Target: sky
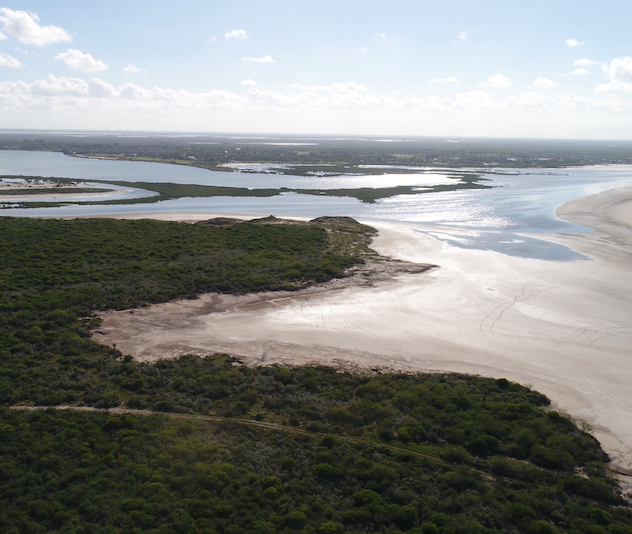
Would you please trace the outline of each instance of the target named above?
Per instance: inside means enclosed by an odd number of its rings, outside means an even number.
[[[603,139],[632,139],[632,3],[628,0],[501,0],[309,0],[90,0],[22,0],[13,3],[0,1],[0,128],[278,133],[299,134],[508,137]]]

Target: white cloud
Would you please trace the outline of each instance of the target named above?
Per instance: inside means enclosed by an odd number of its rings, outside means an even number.
[[[0,52],[0,66],[3,66],[13,68],[18,68],[24,65],[19,61],[19,60],[3,52]]]
[[[629,137],[632,121],[632,99],[615,94],[586,97],[575,94],[534,90],[505,95],[486,90],[469,91],[449,97],[407,95],[401,96],[376,92],[354,81],[323,86],[291,86],[278,91],[264,90],[254,87],[233,92],[216,90],[198,93],[159,87],[147,88],[133,83],[115,87],[97,78],[87,81],[78,78],[50,76],[32,83],[0,81],[0,114],[6,127],[53,127],[76,128],[90,125],[95,129],[114,120],[124,128],[159,129],[205,129],[211,120],[216,130],[287,131],[321,130],[336,133],[379,133],[389,132],[414,135],[451,135],[455,130],[469,135],[542,137],[594,137],[595,128],[602,128],[607,135]],[[632,91],[632,58],[620,58],[612,62],[610,72],[613,80],[623,83]]]
[[[89,92],[90,96],[98,98],[116,98],[119,94],[115,87],[108,83],[102,80],[93,77],[89,85]]]
[[[591,74],[591,73],[592,72],[587,69],[583,68],[579,68],[567,73],[558,74],[558,76],[562,77],[571,76],[583,76]]]
[[[585,42],[581,42],[574,39],[567,39],[565,42],[565,44],[569,47],[573,48],[577,48],[583,45],[584,43]]]
[[[508,88],[512,86],[511,80],[507,77],[501,74],[497,74],[488,78],[486,82],[478,84],[480,86],[487,86],[501,88]]]
[[[465,31],[461,31],[458,35],[458,39],[459,41],[463,41],[468,38],[469,34],[469,32]]]
[[[538,89],[550,89],[558,86],[559,84],[556,82],[545,78],[539,77],[533,82],[533,87],[537,88]]]
[[[28,86],[28,92],[35,95],[40,95],[48,97],[68,97],[70,96],[84,99],[93,98],[105,98],[114,99],[122,96],[122,90],[125,86],[117,90],[114,86],[98,78],[94,78],[88,82],[80,78],[68,77],[56,77],[51,74],[45,79],[41,79]]]
[[[134,84],[125,84],[118,89],[118,94],[121,99],[128,100],[148,101],[153,100],[154,95],[153,95],[152,91],[136,85]]]
[[[632,93],[632,57],[622,57],[613,59],[607,70],[609,81],[607,84],[600,84],[596,89],[597,92],[628,92]]]
[[[50,74],[47,79],[41,79],[34,82],[30,87],[30,92],[36,95],[53,96],[89,96],[90,85],[82,79],[76,78],[56,77]]]
[[[632,57],[620,57],[612,60],[609,70],[609,74],[610,78],[616,80],[621,81],[627,83],[632,83]]]
[[[263,63],[272,63],[276,61],[269,55],[265,55],[267,56],[259,57],[260,58],[254,57],[244,57],[243,60],[246,61],[256,62]]]
[[[244,29],[240,29],[238,30],[233,30],[229,32],[225,33],[225,38],[226,40],[235,39],[247,39],[248,37],[247,33]]]
[[[245,79],[240,82],[240,85],[247,86],[252,86],[259,85],[254,80],[250,79]]]
[[[456,77],[453,76],[449,77],[438,79],[431,79],[430,81],[431,83],[444,82],[457,82],[461,81]]]
[[[333,133],[362,133],[416,135],[453,135],[455,131],[468,135],[544,137],[594,137],[597,130],[611,137],[629,138],[632,128],[632,58],[619,58],[611,63],[609,71],[611,84],[590,95],[573,93],[574,89],[556,90],[533,83],[529,90],[505,92],[488,86],[443,97],[438,89],[434,96],[378,92],[358,82],[351,81],[326,85],[293,85],[267,91],[256,86],[242,85],[231,91],[214,90],[195,92],[137,84],[113,85],[98,78],[82,80],[77,76],[59,77],[51,76],[31,83],[0,81],[0,116],[5,127],[60,128],[101,128],[114,123],[125,129],[204,130],[212,123],[215,130],[270,131],[325,131]]]
[[[86,72],[93,72],[107,70],[108,66],[100,60],[96,60],[89,54],[85,54],[78,50],[74,49],[69,49],[68,51],[57,55],[54,59],[63,61],[69,68]]]
[[[585,58],[581,58],[583,59],[575,60],[572,65],[581,66],[592,66],[601,65],[601,63]]]
[[[373,39],[380,42],[387,42],[389,39],[388,35],[385,33],[381,33],[374,35]]]
[[[143,72],[143,70],[136,66],[131,64],[123,68],[123,70],[128,73],[139,73]]]
[[[9,38],[4,34],[0,32],[0,40],[5,40]]]
[[[42,26],[38,24],[39,18],[36,14],[28,13],[20,10],[16,11],[6,8],[0,8],[0,21],[3,25],[4,32],[8,35],[17,38],[21,43],[25,44],[41,46],[52,43],[63,42],[68,42],[73,39],[68,32],[61,27],[53,26]]]

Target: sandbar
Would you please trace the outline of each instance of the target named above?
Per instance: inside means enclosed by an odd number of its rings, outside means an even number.
[[[95,192],[87,192],[84,190],[88,187],[84,184],[61,184],[57,185],[45,182],[7,182],[0,180],[0,200],[6,200],[19,201],[23,199],[43,199],[71,197],[86,197],[125,193],[130,191],[129,189],[113,188],[106,191],[100,191],[95,188]],[[15,193],[10,193],[10,191],[22,191],[19,194]],[[43,193],[37,191],[50,190],[50,192]]]
[[[371,246],[380,254],[405,261],[439,266],[422,273],[396,275],[361,285],[353,282],[316,286],[300,292],[232,296],[212,294],[133,310],[102,313],[103,323],[93,338],[147,362],[189,353],[203,355],[225,351],[247,364],[327,364],[347,369],[392,370],[408,372],[455,372],[509,379],[530,386],[551,398],[554,408],[566,412],[595,435],[612,459],[612,467],[622,474],[632,474],[632,217],[632,189],[626,187],[575,200],[558,207],[558,217],[594,228],[589,233],[536,236],[572,247],[591,259],[585,261],[557,262],[513,257],[490,251],[457,248],[419,231],[420,227],[399,223],[366,222],[380,230]],[[156,214],[129,216],[194,221],[214,215],[180,213],[162,217]]]

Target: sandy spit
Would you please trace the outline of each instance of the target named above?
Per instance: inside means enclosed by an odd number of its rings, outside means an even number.
[[[613,460],[612,467],[632,475],[632,269],[632,188],[623,188],[572,201],[558,208],[557,216],[594,228],[591,233],[570,235],[556,234],[546,238],[567,245],[590,257],[590,261],[556,262],[510,257],[495,252],[459,249],[443,243],[405,224],[368,223],[380,230],[372,245],[381,254],[409,262],[440,266],[422,273],[399,273],[364,284],[323,285],[299,292],[242,296],[205,295],[193,301],[178,301],[130,311],[103,313],[104,323],[93,337],[145,362],[190,353],[201,355],[226,351],[248,364],[295,364],[318,363],[348,368],[391,369],[409,372],[449,371],[508,378],[539,390],[552,400],[555,408],[569,413],[577,422],[586,422]],[[136,216],[191,221],[224,214],[146,214]]]
[[[45,199],[58,198],[63,200],[64,196],[83,197],[99,196],[129,192],[129,189],[109,189],[103,192],[85,192],[79,193],[73,192],[79,189],[85,189],[87,185],[79,184],[75,185],[71,184],[65,184],[53,186],[49,183],[5,182],[0,179],[0,200],[9,200],[18,201],[22,199]],[[56,191],[49,193],[40,193],[34,192],[38,189],[53,189]],[[25,190],[24,194],[19,195],[7,193],[12,190]],[[33,192],[29,192],[28,189],[33,189]]]

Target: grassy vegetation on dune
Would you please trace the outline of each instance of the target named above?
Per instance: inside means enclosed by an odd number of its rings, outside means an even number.
[[[51,409],[28,412],[0,408],[0,513],[3,533],[108,533],[112,532],[191,533],[467,533],[632,533],[632,513],[618,495],[599,444],[562,414],[547,411],[547,397],[512,382],[457,375],[354,374],[324,367],[244,367],[226,355],[192,356],[147,365],[90,340],[91,329],[98,326],[93,310],[139,306],[208,291],[238,292],[297,288],[342,275],[369,254],[370,229],[347,218],[317,220],[312,223],[281,224],[275,217],[243,224],[220,219],[199,224],[89,219],[72,221],[0,218],[0,403],[7,405],[67,405],[145,410],[148,415],[77,412]]]

